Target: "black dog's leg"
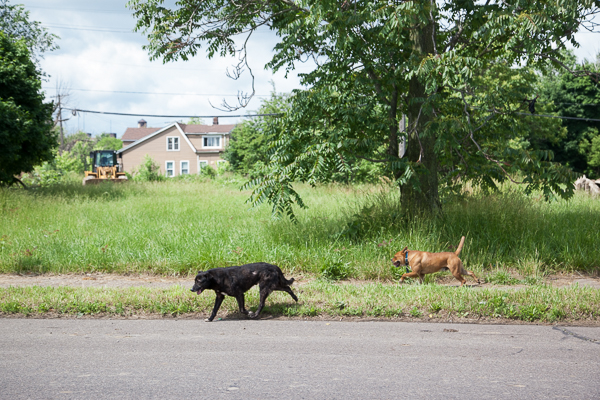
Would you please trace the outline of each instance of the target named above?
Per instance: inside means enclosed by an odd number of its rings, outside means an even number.
[[[238,303],[239,309],[240,312],[244,314],[248,315],[248,310],[245,309],[245,297],[243,293],[236,296],[236,298]]]
[[[213,320],[217,313],[224,299],[225,295],[221,293],[217,293],[213,310],[209,318],[204,321],[210,322],[213,321]]]
[[[291,288],[290,288],[286,286],[279,288],[278,290],[286,292],[297,302],[298,302],[298,298],[297,297],[291,289]]]
[[[257,318],[265,305],[265,302],[271,291],[269,288],[265,287],[260,289],[260,298],[258,310],[253,314],[248,315],[252,318]]]

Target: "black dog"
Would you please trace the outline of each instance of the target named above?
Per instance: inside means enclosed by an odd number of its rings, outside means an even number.
[[[236,298],[238,303],[240,312],[247,315],[251,318],[258,317],[265,304],[265,300],[272,291],[286,291],[297,303],[298,299],[289,286],[294,282],[294,278],[287,280],[278,266],[262,262],[222,268],[216,268],[205,271],[199,271],[196,277],[194,285],[191,291],[198,294],[207,289],[213,289],[216,293],[215,305],[210,316],[206,321],[209,322],[213,320],[219,309],[226,294]],[[244,293],[257,284],[259,284],[260,294],[260,300],[258,310],[254,313],[245,309],[245,302]]]

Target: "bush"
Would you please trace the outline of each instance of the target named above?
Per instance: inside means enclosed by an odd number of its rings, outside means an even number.
[[[27,185],[44,187],[59,184],[81,181],[84,168],[83,164],[79,158],[75,157],[69,152],[65,151],[62,155],[55,155],[55,158],[49,162],[45,162],[41,165],[35,167],[33,172],[27,174],[22,177],[22,181]]]
[[[321,274],[325,279],[334,280],[339,280],[348,278],[352,273],[349,262],[345,263],[340,259],[326,261],[322,266],[320,270]]]
[[[159,164],[154,161],[149,155],[146,155],[143,162],[133,173],[134,180],[140,182],[147,182],[162,181],[166,180],[166,177],[160,173],[160,168]]]
[[[200,169],[199,174],[200,176],[204,176],[209,178],[212,179],[216,177],[217,175],[217,173],[214,168],[213,168],[209,166],[205,166]]]

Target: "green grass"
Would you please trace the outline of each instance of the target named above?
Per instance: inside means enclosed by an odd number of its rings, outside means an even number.
[[[509,187],[502,193],[489,196],[478,194],[446,202],[443,215],[434,219],[414,219],[408,223],[399,210],[397,190],[381,186],[320,186],[316,188],[297,185],[309,209],[297,211],[299,221],[296,225],[286,219],[272,220],[267,204],[251,211],[245,202],[250,193],[238,190],[243,180],[233,176],[205,182],[180,180],[161,183],[87,186],[76,184],[28,190],[0,188],[0,273],[68,273],[75,272],[150,273],[172,275],[188,275],[204,269],[264,260],[280,265],[286,274],[306,274],[334,279],[346,277],[382,281],[396,279],[398,274],[389,261],[393,254],[406,246],[412,249],[442,251],[457,245],[462,235],[467,237],[461,256],[467,267],[484,275],[510,270],[526,277],[536,277],[556,271],[598,271],[600,262],[600,200],[577,194],[571,201],[544,202]]]
[[[359,285],[317,280],[294,288],[300,300],[295,304],[287,293],[275,292],[269,297],[264,312],[264,316],[342,318],[346,317],[403,318],[446,321],[503,319],[532,322],[585,321],[596,321],[600,315],[600,290],[588,288],[554,288],[542,285],[531,286],[520,290],[458,288],[436,285],[392,285],[375,282]],[[116,317],[143,316],[186,316],[202,318],[208,315],[212,309],[214,298],[212,292],[195,295],[186,287],[177,286],[167,289],[160,289],[139,287],[126,289],[51,287],[30,286],[0,289],[0,315],[53,316],[112,316]],[[217,317],[231,315],[235,318],[243,318],[237,311],[237,304],[233,298],[227,296]],[[258,305],[258,290],[254,287],[246,295],[246,306],[254,311]]]

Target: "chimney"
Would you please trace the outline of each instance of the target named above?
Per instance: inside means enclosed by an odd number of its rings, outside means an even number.
[[[148,123],[144,120],[142,119],[138,121],[138,128],[146,128],[146,124]]]
[[[217,125],[219,124],[218,117],[213,117],[213,125]]]
[[[87,137],[90,138],[92,137],[92,134],[90,133],[86,133]]]
[[[110,136],[108,137],[115,138],[117,137],[117,134],[115,133],[109,133],[108,135]]]

